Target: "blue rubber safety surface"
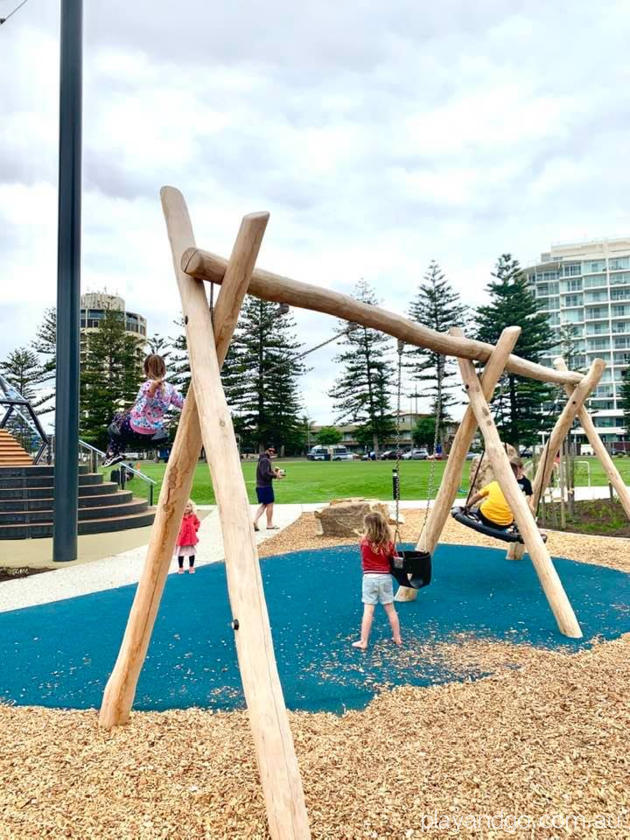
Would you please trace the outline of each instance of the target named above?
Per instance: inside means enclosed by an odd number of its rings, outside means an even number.
[[[397,604],[404,642],[402,650],[392,645],[384,609],[377,607],[369,651],[362,652],[350,646],[357,637],[362,610],[360,565],[357,548],[350,546],[304,551],[262,559],[261,566],[280,675],[288,708],[340,712],[348,708],[363,708],[382,687],[405,684],[426,685],[482,676],[481,671],[456,669],[439,652],[436,642],[465,640],[455,634],[547,647],[582,648],[596,639],[612,639],[630,630],[629,576],[622,572],[563,559],[554,562],[583,629],[584,640],[569,640],[560,635],[530,561],[506,562],[504,550],[443,545],[435,552],[433,584],[420,591],[416,602]],[[0,614],[0,698],[22,705],[77,708],[98,707],[121,640],[136,586],[125,587]],[[228,605],[224,564],[200,567],[195,575],[169,575],[134,708],[160,710],[177,707],[238,708],[244,705]]]

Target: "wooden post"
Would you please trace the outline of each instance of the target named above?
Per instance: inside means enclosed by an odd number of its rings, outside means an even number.
[[[144,567],[137,588],[118,657],[104,693],[98,724],[107,729],[128,722],[140,672],[144,662],[172,557],[185,505],[189,495],[202,444],[194,387],[190,386],[184,406],[162,484]],[[225,357],[232,333],[269,217],[266,212],[246,216],[242,221],[226,275],[226,283],[219,293],[215,310],[215,322],[217,326],[217,354],[222,361]],[[184,249],[194,240],[189,217],[182,213],[178,219],[178,229],[171,231],[175,268],[178,269],[177,248]]]
[[[141,670],[145,659],[179,529],[201,449],[201,433],[194,388],[190,385],[163,480],[144,566],[136,591],[119,654],[104,692],[99,719],[99,723],[105,730],[128,722]],[[254,213],[243,218],[229,265],[229,283],[220,290],[215,309],[215,319],[221,339],[216,349],[220,358],[225,359],[231,336],[223,326],[227,323],[235,324],[233,309],[238,314],[269,218],[269,213]],[[177,233],[183,249],[194,239],[188,216],[180,218],[180,229]]]
[[[562,444],[570,430],[574,420],[593,389],[597,385],[606,366],[605,362],[601,359],[595,359],[591,365],[587,374],[571,393],[545,445],[535,477],[533,484],[533,509],[536,510],[541,496],[548,485],[553,467],[556,453],[560,451]]]
[[[582,634],[573,610],[539,532],[529,507],[517,482],[502,444],[473,365],[469,360],[458,359],[460,370],[470,401],[471,406],[485,441],[486,453],[490,460],[496,479],[499,483],[512,512],[559,628],[563,634],[573,638],[581,638]]]
[[[417,550],[433,552],[438,543],[461,483],[465,459],[477,429],[477,423],[472,409],[468,407],[463,417],[452,443],[438,492],[424,528],[418,541]],[[512,326],[503,330],[494,351],[486,363],[482,379],[482,387],[486,401],[491,399],[497,383],[503,372],[505,359],[512,351],[521,333],[521,327]],[[417,591],[408,587],[399,587],[395,598],[399,602],[416,600]],[[463,330],[453,327],[448,332],[454,336],[463,336]]]
[[[593,450],[600,461],[609,481],[613,486],[629,520],[630,518],[630,493],[598,433],[591,417],[586,407],[582,406],[578,412],[578,418]],[[561,371],[567,371],[567,366],[562,358],[557,358],[554,362],[554,367]],[[564,389],[569,397],[573,392],[572,386],[568,385]]]
[[[201,432],[218,506],[224,544],[228,590],[232,613],[237,655],[266,806],[270,835],[275,840],[306,840],[310,835],[302,785],[277,668],[246,490],[230,412],[222,388],[219,365],[214,345],[211,319],[203,284],[177,269],[177,278],[185,321],[192,378],[199,414]],[[163,206],[169,232],[179,229],[179,217],[188,217],[181,193],[166,186],[161,192]],[[181,248],[171,235],[174,260],[181,254]]]
[[[310,310],[324,312],[347,321],[384,332],[413,345],[427,348],[437,353],[487,362],[494,350],[494,345],[471,339],[434,331],[400,315],[388,312],[375,305],[362,303],[348,296],[332,290],[297,281],[257,268],[253,273],[249,287],[249,293],[265,300],[275,301]],[[226,263],[223,258],[202,250],[189,248],[182,257],[182,268],[189,275],[201,280],[222,284]],[[513,373],[545,382],[551,382],[561,385],[579,383],[583,377],[579,372],[561,372],[510,354],[505,365],[506,369]]]

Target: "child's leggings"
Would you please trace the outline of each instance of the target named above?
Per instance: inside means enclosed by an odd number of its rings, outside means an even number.
[[[179,568],[183,568],[184,564],[184,556],[178,556],[178,562]],[[190,555],[189,558],[189,567],[191,568],[194,566],[195,556],[196,555]]]
[[[144,449],[151,445],[153,434],[141,434],[134,431],[130,424],[130,418],[127,413],[122,423],[118,434],[109,434],[108,455],[117,456],[124,453],[128,449],[138,448]]]

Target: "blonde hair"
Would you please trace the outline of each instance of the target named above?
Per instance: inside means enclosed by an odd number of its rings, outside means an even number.
[[[392,541],[391,533],[387,521],[382,513],[375,511],[365,515],[363,522],[366,540],[376,552],[385,552]]]
[[[145,375],[152,380],[162,380],[166,374],[166,367],[165,362],[162,356],[155,354],[150,354],[145,359],[143,365]]]
[[[186,507],[190,506],[191,508],[192,513],[196,515],[197,513],[197,509],[196,505],[193,501],[192,499],[188,499],[187,504],[186,502]]]

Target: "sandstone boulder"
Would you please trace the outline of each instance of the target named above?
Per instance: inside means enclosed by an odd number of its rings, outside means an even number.
[[[363,531],[363,519],[366,514],[375,511],[380,511],[391,524],[396,523],[391,517],[387,504],[378,500],[361,498],[333,499],[328,506],[321,511],[316,511],[314,515],[317,523],[317,536],[355,537]],[[399,524],[404,520],[399,515]]]

